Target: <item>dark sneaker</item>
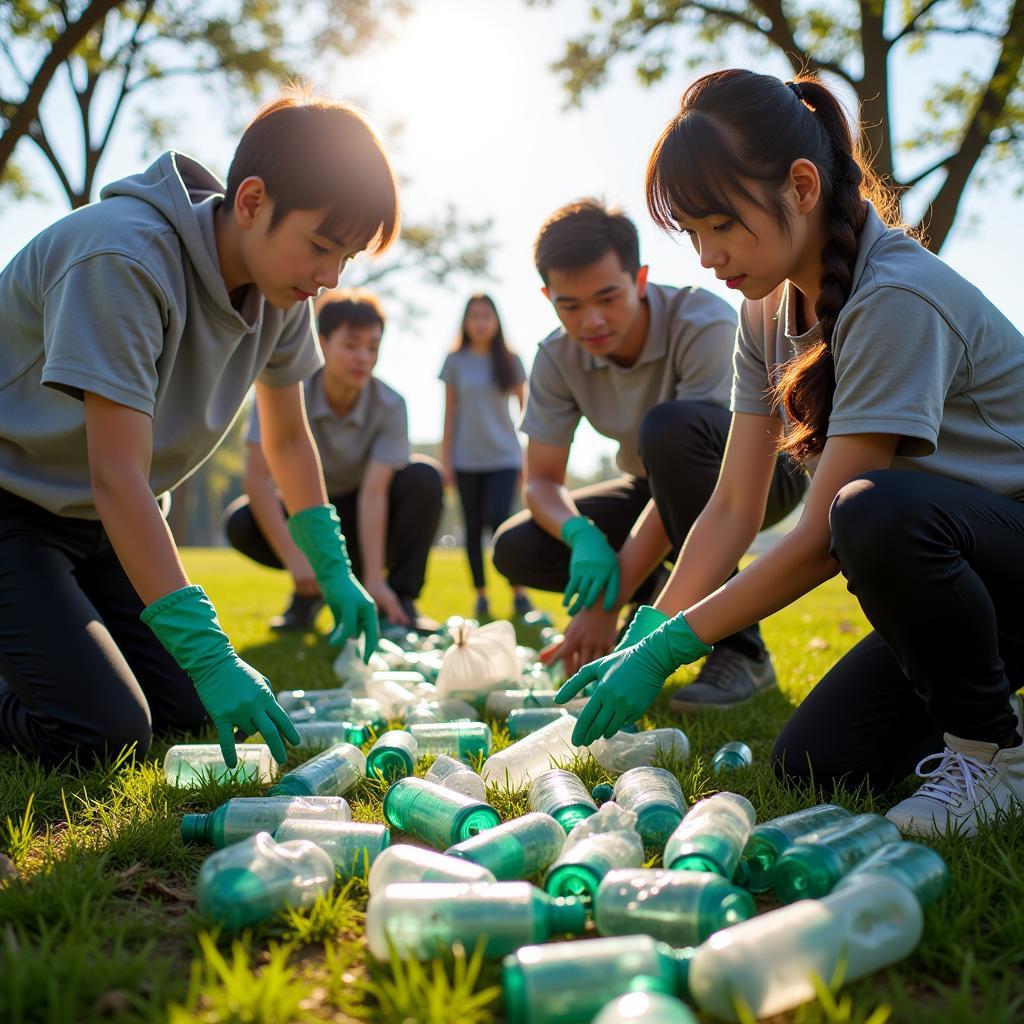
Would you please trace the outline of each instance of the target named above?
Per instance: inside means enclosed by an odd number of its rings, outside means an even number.
[[[748,701],[764,690],[776,686],[776,677],[770,657],[766,654],[760,659],[754,659],[727,647],[718,647],[709,655],[693,683],[679,689],[670,700],[670,709],[679,712],[698,712],[707,708],[729,708]]]
[[[476,599],[473,617],[481,624],[485,624],[493,621],[488,600],[486,597],[479,597]]]
[[[413,600],[409,598],[401,598],[400,602],[410,620],[410,630],[424,636],[439,632],[442,627],[439,622],[419,612]]]
[[[308,596],[293,593],[289,605],[282,614],[273,617],[269,623],[271,629],[277,631],[308,631],[312,629],[317,615],[323,606],[323,599],[320,595]]]
[[[524,594],[514,595],[513,608],[514,616],[524,616],[533,611],[534,607],[528,596]]]

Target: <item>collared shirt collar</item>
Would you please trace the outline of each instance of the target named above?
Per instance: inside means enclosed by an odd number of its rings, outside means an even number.
[[[368,417],[374,378],[371,376],[366,385],[362,388],[352,409],[342,417],[338,417],[332,408],[327,397],[323,379],[324,370],[322,366],[310,380],[306,395],[307,419],[335,418],[359,428],[364,426]]]
[[[643,347],[635,363],[627,368],[606,357],[584,352],[583,363],[584,369],[589,370],[597,368],[612,368],[622,371],[627,371],[665,357],[668,349],[667,310],[663,294],[657,285],[648,285],[645,297],[648,306],[649,316],[648,328]]]

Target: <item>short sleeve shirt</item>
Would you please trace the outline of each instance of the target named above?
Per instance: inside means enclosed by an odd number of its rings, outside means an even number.
[[[887,228],[871,208],[860,237],[851,293],[836,322],[832,342],[836,381],[828,437],[866,433],[888,433],[900,435],[892,467],[940,474],[1024,500],[1024,337],[979,290],[901,231]],[[772,404],[771,394],[789,360],[821,338],[817,325],[802,334],[796,333],[795,294],[788,282],[764,299],[744,302],[735,356],[732,408],[735,412],[783,416]]]
[[[481,472],[520,468],[522,460],[521,448],[509,408],[510,393],[499,388],[495,380],[491,354],[477,354],[469,349],[459,349],[447,355],[439,375],[440,379],[455,388],[456,402],[451,454],[454,468],[461,471]],[[525,371],[518,356],[513,356],[515,383],[520,385],[525,379]]]
[[[410,452],[406,404],[401,395],[375,377],[371,377],[360,393],[353,408],[344,416],[337,415],[331,407],[325,393],[322,369],[305,382],[306,415],[319,453],[328,495],[345,495],[358,489],[369,463],[377,462],[398,470],[409,464]],[[254,408],[250,419],[247,442],[257,444],[261,441],[258,411]]]
[[[551,445],[570,446],[580,420],[585,417],[599,433],[618,442],[617,463],[622,471],[641,478],[647,475],[639,450],[639,428],[645,414],[655,405],[675,399],[704,402],[724,407],[728,404],[732,352],[736,331],[736,313],[726,301],[701,288],[648,285],[646,294],[650,316],[648,334],[638,360],[632,366],[622,367],[607,358],[590,354],[560,329],[540,343],[531,372],[528,397],[521,428],[532,440]]]

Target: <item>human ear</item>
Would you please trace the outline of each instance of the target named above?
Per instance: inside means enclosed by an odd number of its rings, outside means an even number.
[[[259,176],[250,176],[242,181],[238,187],[234,201],[234,214],[240,226],[244,229],[249,229],[254,225],[260,209],[268,200],[265,184]]]
[[[817,166],[811,161],[805,158],[801,158],[793,162],[790,171],[788,184],[794,208],[797,212],[806,214],[813,210],[821,196],[821,181]]]

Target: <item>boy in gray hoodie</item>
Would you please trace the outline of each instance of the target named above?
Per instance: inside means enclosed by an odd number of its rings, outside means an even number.
[[[0,743],[52,762],[70,755],[112,756],[133,743],[141,755],[160,729],[199,729],[212,718],[227,764],[234,765],[234,729],[261,733],[279,762],[298,737],[263,676],[237,656],[201,587],[190,584],[155,497],[174,488],[204,461],[224,438],[253,383],[263,428],[263,449],[290,513],[289,530],[309,560],[336,621],[333,642],[363,633],[367,658],[376,645],[377,619],[373,601],[355,580],[304,414],[301,384],[322,362],[311,327],[309,298],[334,284],[348,259],[364,249],[381,252],[398,233],[396,182],[381,144],[360,116],[344,104],[283,98],[261,110],[240,139],[225,185],[199,163],[179,153],[166,152],[147,171],[106,186],[99,202],[64,217],[29,242],[0,274],[0,654]]]

